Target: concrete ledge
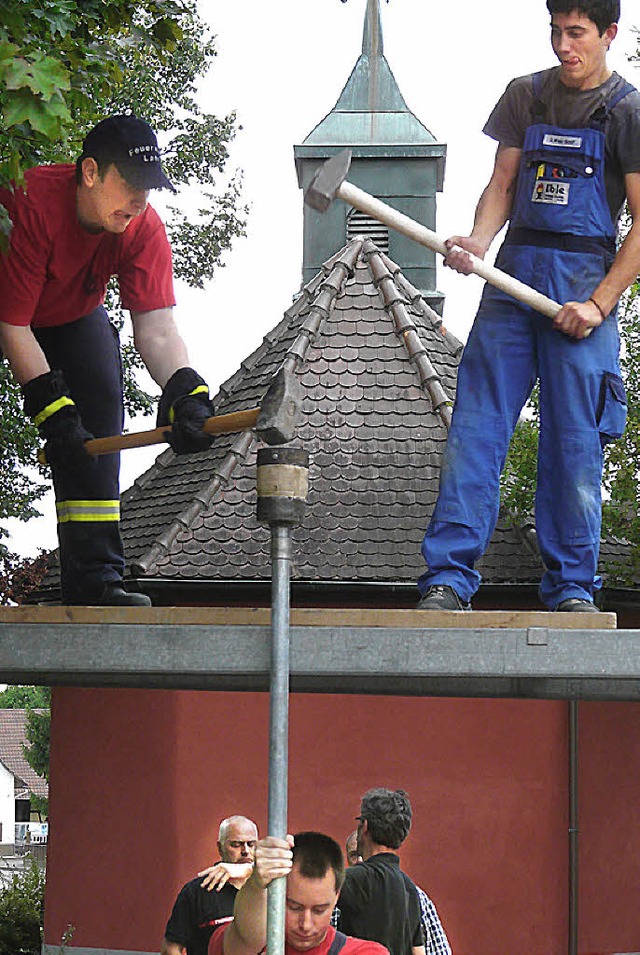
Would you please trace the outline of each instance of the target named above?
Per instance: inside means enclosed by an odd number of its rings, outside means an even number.
[[[390,626],[306,626],[295,624],[291,627],[291,691],[365,694],[640,700],[640,630],[574,629],[540,626],[502,628]],[[267,691],[269,686],[270,628],[265,625],[133,622],[134,611],[128,610],[124,622],[82,622],[76,617],[84,608],[73,608],[74,619],[66,622],[22,622],[19,614],[2,613],[0,625],[0,680],[4,682],[61,685]],[[578,616],[599,620],[605,615],[571,615],[574,625]],[[166,615],[167,609],[152,607],[151,614]],[[102,608],[92,608],[87,614],[103,614]],[[466,622],[473,614],[456,614]],[[151,615],[146,607],[135,613]]]

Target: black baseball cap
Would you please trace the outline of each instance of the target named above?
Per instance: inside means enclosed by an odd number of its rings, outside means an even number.
[[[112,116],[101,121],[89,132],[84,141],[80,161],[88,157],[94,158],[101,163],[113,163],[124,178],[136,188],[148,189],[165,188],[177,192],[162,169],[160,153],[156,136],[149,124],[136,116],[123,114]]]

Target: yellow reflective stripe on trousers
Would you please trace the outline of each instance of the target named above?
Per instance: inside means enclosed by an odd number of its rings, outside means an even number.
[[[205,393],[208,397],[209,391],[208,385],[204,384],[198,386],[190,392],[186,395],[189,396]],[[175,414],[173,406],[169,410],[169,423],[172,425],[175,419]]]
[[[60,398],[43,408],[33,419],[34,425],[37,427],[54,414],[66,406],[75,406],[74,400],[67,396],[62,396]]]
[[[58,523],[77,522],[117,522],[120,518],[120,500],[68,500],[56,503]]]

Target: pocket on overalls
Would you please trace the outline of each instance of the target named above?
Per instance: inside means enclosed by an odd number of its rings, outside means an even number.
[[[601,443],[602,447],[623,435],[625,428],[627,413],[626,391],[621,377],[615,373],[605,372],[602,378],[597,413],[597,420]]]

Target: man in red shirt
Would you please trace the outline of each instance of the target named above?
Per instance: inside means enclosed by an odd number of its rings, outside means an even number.
[[[294,955],[301,952],[313,955],[335,955],[342,950],[345,955],[388,955],[388,951],[379,943],[347,937],[331,927],[331,918],[344,878],[344,863],[339,845],[328,836],[315,832],[302,832],[289,841],[268,837],[257,843],[253,873],[236,896],[233,923],[214,932],[209,944],[209,955],[257,955],[265,948],[267,925],[267,887],[274,878],[286,877],[285,938],[285,955]]]
[[[45,453],[51,467],[56,498],[63,603],[97,605],[150,605],[148,596],[126,592],[123,586],[125,563],[119,528],[119,456],[115,454],[93,458],[83,446],[90,437],[121,433],[124,421],[121,356],[117,333],[102,306],[110,276],[117,275],[122,303],[131,313],[135,346],[152,377],[162,389],[157,424],[172,424],[171,445],[178,454],[207,449],[211,439],[201,431],[203,422],[213,413],[205,381],[190,367],[187,350],[173,319],[174,298],[171,253],[163,223],[147,201],[151,188],[174,188],[163,171],[156,136],[145,121],[127,114],[103,119],[87,136],[76,164],[37,167],[25,173],[25,187],[0,190],[0,202],[7,207],[12,223],[9,252],[0,256],[0,346],[24,395],[24,407],[45,440]]]

